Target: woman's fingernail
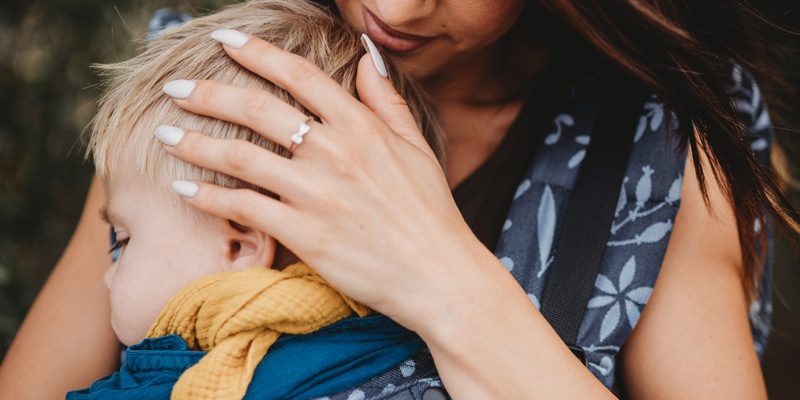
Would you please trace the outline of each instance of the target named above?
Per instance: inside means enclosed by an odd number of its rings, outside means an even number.
[[[194,89],[196,85],[195,81],[189,80],[173,80],[165,84],[163,88],[164,93],[174,98],[180,99],[184,99],[188,98]]]
[[[154,133],[155,137],[164,144],[171,146],[174,146],[178,144],[185,134],[185,132],[183,129],[173,126],[166,125],[162,125],[157,127]]]
[[[199,189],[198,185],[192,182],[180,180],[176,180],[171,183],[172,189],[180,195],[185,197],[192,198],[196,195]]]
[[[211,38],[233,49],[237,49],[243,46],[249,40],[249,36],[245,34],[235,30],[229,29],[219,29],[221,30],[216,30],[211,33]]]
[[[385,78],[388,78],[387,70],[384,62],[377,48],[367,34],[361,34],[361,40],[362,44],[367,51],[370,55],[372,59],[373,63],[379,74]]]

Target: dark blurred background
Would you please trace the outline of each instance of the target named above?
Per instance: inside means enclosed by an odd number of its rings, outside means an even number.
[[[67,243],[78,219],[93,171],[92,165],[83,161],[84,147],[78,138],[94,112],[99,80],[90,69],[91,63],[110,62],[126,59],[137,49],[133,39],[144,38],[149,17],[159,8],[169,7],[195,15],[210,12],[231,0],[153,1],[116,0],[112,2],[101,0],[3,0],[0,4],[0,359],[3,356],[26,312]],[[764,359],[764,368],[771,399],[800,399],[800,256],[796,247],[778,233],[774,280],[774,312],[773,329]],[[800,98],[797,94],[773,93],[773,116],[778,127],[776,135],[786,159],[792,181],[787,188],[796,205],[800,203]],[[764,14],[785,28],[800,32],[800,2],[796,0],[760,0],[758,6]],[[775,60],[775,68],[785,71],[794,88],[800,87],[800,36],[786,36],[783,40],[795,50],[783,60]]]

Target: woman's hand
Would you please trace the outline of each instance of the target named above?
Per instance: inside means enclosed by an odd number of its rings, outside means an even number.
[[[246,189],[232,190],[201,182],[196,192],[190,185],[187,202],[203,211],[259,229],[277,239],[344,293],[416,330],[427,320],[424,312],[445,295],[444,283],[454,283],[464,272],[466,256],[482,262],[495,259],[470,231],[455,204],[443,172],[406,105],[389,80],[378,72],[383,63],[373,45],[372,57],[364,55],[358,67],[357,88],[362,103],[308,61],[252,36],[239,48],[224,46],[227,53],[242,66],[283,88],[322,120],[310,122],[311,129],[289,160],[248,142],[213,139],[196,132],[187,132],[175,146],[167,146],[169,153],[196,165],[228,174],[281,195],[281,202]],[[213,81],[180,82],[166,85],[178,105],[186,110],[247,126],[270,140],[289,147],[291,136],[307,116],[266,91],[241,89]],[[225,31],[236,38],[238,32]]]

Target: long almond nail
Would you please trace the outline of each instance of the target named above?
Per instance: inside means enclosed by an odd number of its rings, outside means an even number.
[[[388,78],[387,70],[384,62],[377,48],[371,39],[366,34],[362,34],[361,37],[362,44],[367,51],[370,55],[372,59],[374,65],[378,73],[385,78]]]
[[[185,131],[182,129],[177,127],[166,125],[162,125],[157,127],[154,133],[155,137],[164,144],[171,146],[174,146],[178,144],[185,134]]]
[[[196,195],[199,189],[198,185],[192,182],[180,180],[177,180],[172,182],[171,186],[174,191],[183,197],[192,198]]]
[[[229,29],[219,29],[221,30],[216,30],[211,33],[211,38],[221,43],[230,48],[237,49],[243,46],[249,40],[249,36],[241,32],[235,30]]]
[[[189,80],[173,80],[165,84],[163,88],[164,93],[174,98],[179,99],[185,99],[189,97],[196,86],[196,82]]]

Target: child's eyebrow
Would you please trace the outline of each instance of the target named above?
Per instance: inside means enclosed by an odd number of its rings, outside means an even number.
[[[107,206],[102,206],[99,211],[101,216],[102,220],[110,225],[113,225],[109,217]]]

